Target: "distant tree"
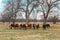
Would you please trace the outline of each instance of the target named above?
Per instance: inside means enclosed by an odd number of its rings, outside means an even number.
[[[55,23],[56,25],[56,23],[58,19],[57,15],[56,17],[55,15],[52,20],[54,25]]]
[[[56,23],[58,20],[59,14],[55,15],[54,13],[54,15],[49,17],[48,20],[50,21],[54,24],[56,24]]]
[[[18,13],[21,3],[21,0],[8,0],[6,6],[5,7],[5,11],[9,13],[6,13],[11,16],[8,16],[9,18],[13,20],[13,22],[14,24],[17,16],[17,12]]]
[[[56,8],[58,9],[58,4],[59,6],[60,4],[59,4],[60,0],[38,0],[38,2],[40,6],[39,5],[40,11],[41,12],[43,13],[44,20],[43,25],[47,23],[47,19],[51,11],[55,11],[51,9]]]
[[[10,22],[11,20],[10,14],[9,13],[5,13],[3,14],[2,15],[2,22],[8,22],[6,21]]]

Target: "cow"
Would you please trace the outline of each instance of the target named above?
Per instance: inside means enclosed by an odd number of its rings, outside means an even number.
[[[23,28],[23,24],[20,24],[20,29]]]
[[[35,28],[36,30],[36,24],[32,24],[34,30]]]
[[[49,28],[51,26],[48,24],[44,24],[43,27],[43,29]]]
[[[25,29],[26,31],[27,27],[26,24],[24,24],[22,25],[23,29]]]
[[[37,30],[39,28],[39,24],[37,24],[36,27]]]
[[[19,28],[19,25],[17,24],[15,24],[15,28]]]
[[[46,25],[43,24],[43,29],[46,29]]]
[[[15,24],[11,24],[10,27],[11,30],[13,26],[14,28],[15,26]]]
[[[17,24],[11,24],[10,27],[10,29],[15,28],[15,29],[19,27],[19,25]]]
[[[27,26],[30,30],[32,28],[32,24],[27,24]]]
[[[46,24],[46,27],[49,28],[50,28],[50,24]]]

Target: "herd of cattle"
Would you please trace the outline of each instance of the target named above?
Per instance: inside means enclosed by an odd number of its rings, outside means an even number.
[[[11,24],[10,27],[10,29],[14,28],[15,29],[17,28],[22,29],[26,29],[24,30],[28,29],[32,29],[30,28],[37,29],[40,27],[39,24],[19,24],[21,25],[17,24]],[[43,24],[43,29],[49,28],[51,26],[48,24],[44,25]]]

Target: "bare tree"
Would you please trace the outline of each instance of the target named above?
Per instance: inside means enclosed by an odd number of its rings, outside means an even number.
[[[15,23],[16,16],[18,16],[15,14],[19,12],[17,11],[25,12],[26,15],[25,15],[27,23],[28,23],[29,17],[32,12],[34,9],[35,8],[39,5],[37,5],[37,0],[32,0],[34,1],[30,0],[26,0],[26,3],[22,3],[24,2],[20,0],[9,0],[7,4],[8,6],[6,8],[7,12],[8,10],[11,15],[12,20],[13,18],[13,23]]]
[[[11,19],[13,20],[13,23],[15,23],[15,18],[16,20],[17,14],[18,12],[21,4],[21,0],[8,0],[7,5],[6,3],[5,11],[8,11],[9,14]]]
[[[37,0],[32,0],[34,1],[30,0],[26,0],[26,3],[23,4],[22,2],[22,7],[20,9],[24,10],[22,11],[25,12],[26,16],[25,14],[26,19],[26,23],[28,23],[30,14],[33,12],[34,8],[35,8],[39,5],[37,5]]]
[[[40,9],[40,12],[42,12],[44,17],[44,23],[42,24],[46,24],[47,20],[48,17],[51,11],[55,11],[51,9],[55,8],[59,8],[58,7],[60,0],[37,0],[40,2],[38,2],[40,6],[39,5]]]

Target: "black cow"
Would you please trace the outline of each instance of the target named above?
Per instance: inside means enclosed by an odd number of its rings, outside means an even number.
[[[25,29],[27,29],[26,24],[23,24],[22,28],[23,26],[23,29],[27,30]]]
[[[46,24],[47,28],[50,28],[50,24]]]
[[[43,27],[43,29],[49,28],[51,26],[48,24],[44,24]]]
[[[31,24],[33,25],[33,29],[36,29],[36,25],[35,24]]]

